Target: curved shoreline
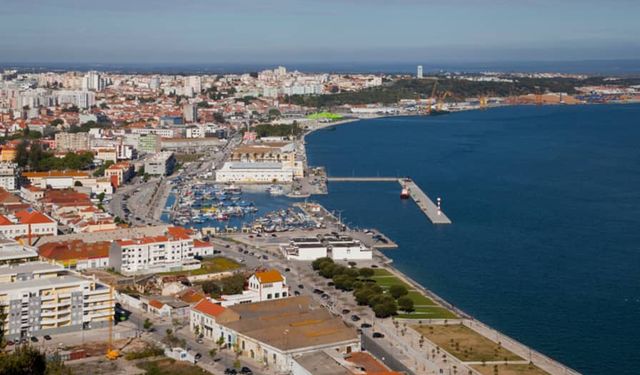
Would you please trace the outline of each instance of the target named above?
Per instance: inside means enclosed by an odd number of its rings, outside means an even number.
[[[457,321],[467,326],[488,339],[497,343],[506,343],[505,347],[520,355],[524,358],[528,358],[532,363],[550,374],[557,375],[563,374],[576,375],[580,374],[579,372],[562,363],[557,361],[542,353],[505,334],[473,317],[472,315],[460,309],[425,286],[411,278],[393,265],[393,260],[380,251],[376,250],[381,257],[385,260],[386,268],[396,276],[408,284],[412,286],[444,307],[459,315],[461,319],[449,319],[449,321]],[[325,126],[321,126],[307,131],[301,138],[304,144],[306,144],[306,135],[313,133],[313,132],[335,126],[371,119],[402,117],[415,117],[415,114],[402,114],[404,115],[381,116],[377,116],[366,118],[349,119],[338,123],[329,123]],[[417,323],[416,320],[397,319],[401,321]]]

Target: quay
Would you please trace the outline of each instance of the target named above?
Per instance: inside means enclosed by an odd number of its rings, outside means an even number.
[[[435,204],[421,188],[412,180],[408,178],[386,177],[327,177],[327,181],[332,182],[397,182],[403,187],[407,188],[409,194],[417,205],[429,219],[434,224],[451,224],[452,222],[441,209],[439,205]]]

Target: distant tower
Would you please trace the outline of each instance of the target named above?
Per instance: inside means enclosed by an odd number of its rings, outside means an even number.
[[[423,77],[423,67],[422,65],[418,65],[417,68],[417,77],[418,79],[422,79]]]

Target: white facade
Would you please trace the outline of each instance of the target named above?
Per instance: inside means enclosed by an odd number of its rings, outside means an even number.
[[[197,256],[208,256],[212,251],[211,247],[194,246],[194,240],[190,238],[177,238],[165,236],[159,236],[128,240],[117,240],[113,242],[109,252],[109,263],[115,270],[124,274],[142,274],[175,270],[194,269],[200,268],[200,262],[193,258]]]
[[[373,252],[359,241],[348,237],[341,237],[339,238],[329,238],[321,240],[314,238],[294,238],[289,244],[281,246],[281,250],[286,258],[290,260],[312,261],[324,257],[329,257],[335,260],[372,260]]]
[[[114,301],[110,296],[110,287],[91,279],[86,279],[77,274],[64,270],[58,266],[42,262],[30,262],[21,264],[0,267],[0,303],[6,314],[4,325],[6,338],[11,339],[57,333],[79,331],[83,329],[107,326],[113,312]]]
[[[48,235],[57,235],[57,222],[48,216],[39,212],[34,211],[32,212],[23,211],[15,213],[15,215],[0,216],[0,234],[7,238],[13,238],[29,236],[30,235],[34,237]]]
[[[294,173],[293,169],[289,168],[285,168],[283,163],[276,163],[266,162],[262,163],[238,162],[226,162],[220,170],[216,171],[216,181],[221,182],[254,183],[287,183],[293,181]]]
[[[15,172],[15,163],[0,163],[0,187],[1,187],[8,191],[15,191],[17,188],[17,180]]]

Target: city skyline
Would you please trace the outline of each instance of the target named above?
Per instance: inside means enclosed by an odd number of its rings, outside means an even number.
[[[179,5],[166,1],[111,2],[102,4],[65,0],[51,4],[37,1],[25,2],[5,0],[0,18],[0,34],[11,37],[0,40],[1,62],[82,63],[92,62],[115,63],[246,63],[365,62],[418,62],[538,61],[621,59],[640,59],[640,43],[634,38],[635,16],[640,10],[640,4],[625,0],[615,2],[569,1],[559,4],[546,0],[536,0],[514,4],[500,0],[480,4],[466,0],[459,0],[450,4],[405,0],[388,3],[380,1],[279,1],[264,3],[255,1],[231,2],[190,1]]]

